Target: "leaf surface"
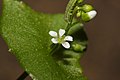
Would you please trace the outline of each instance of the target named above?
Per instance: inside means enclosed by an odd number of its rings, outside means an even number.
[[[71,50],[65,50],[64,48],[60,48],[52,57],[51,53],[50,55],[51,49],[50,47],[52,43],[51,40],[51,36],[48,34],[50,30],[58,31],[60,28],[65,29],[67,25],[63,18],[65,17],[61,14],[51,15],[53,14],[48,14],[38,13],[33,10],[21,1],[13,0],[4,0],[3,3],[3,9],[2,16],[0,24],[0,31],[4,39],[8,45],[9,49],[9,51],[15,55],[23,68],[28,72],[33,79],[38,80],[86,80],[86,78],[84,78],[82,74],[80,64],[79,66],[80,53],[77,53]],[[74,38],[78,41],[80,39],[78,38]],[[75,32],[73,31],[75,30],[71,31],[72,34],[71,35]],[[67,60],[68,64],[65,63]],[[67,59],[65,56],[67,55]],[[68,57],[69,54],[70,57]]]

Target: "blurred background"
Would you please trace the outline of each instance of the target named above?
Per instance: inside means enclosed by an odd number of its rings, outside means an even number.
[[[85,30],[87,34],[89,40],[88,49],[83,58],[82,59],[81,63],[83,67],[84,71],[84,73],[89,79],[90,80],[120,80],[120,18],[120,0],[85,0],[85,2],[86,2],[93,5],[96,9],[98,13],[97,17],[96,18],[85,25]],[[0,36],[0,80],[14,80],[22,74],[23,70],[20,66],[16,59],[14,55],[13,55],[8,52],[8,48],[6,44],[2,38]],[[68,1],[69,0],[22,0],[26,3],[31,6],[34,10],[49,13],[64,13],[66,5]],[[0,0],[0,10],[1,12],[2,1],[3,0]],[[32,80],[29,78],[25,80]]]

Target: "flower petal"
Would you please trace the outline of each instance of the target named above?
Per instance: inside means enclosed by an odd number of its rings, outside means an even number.
[[[55,38],[52,38],[51,41],[55,44],[59,43],[57,42],[59,41]]]
[[[65,30],[64,29],[60,29],[59,32],[59,36],[61,37],[65,34]]]
[[[57,37],[57,32],[53,31],[49,31],[49,34],[53,37]]]
[[[64,47],[67,49],[71,48],[70,47],[70,44],[67,42],[63,42],[62,45]]]
[[[73,41],[73,37],[71,36],[66,36],[64,39],[64,40],[69,41]]]
[[[91,11],[87,13],[89,15],[90,19],[93,19],[97,14],[98,13],[94,10]]]

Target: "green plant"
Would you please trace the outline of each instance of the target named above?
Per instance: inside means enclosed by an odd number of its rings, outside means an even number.
[[[84,53],[86,49],[87,43],[87,37],[85,33],[83,28],[84,24],[85,23],[89,21],[96,16],[96,12],[91,5],[84,4],[82,0],[70,0],[67,6],[65,13],[65,15],[61,14],[54,14],[56,15],[50,14],[38,13],[33,10],[21,1],[15,0],[3,0],[3,4],[2,15],[0,18],[0,32],[2,36],[8,45],[9,49],[9,51],[15,55],[26,72],[35,80],[87,80],[87,78],[83,75],[81,65],[80,67],[79,61],[81,57]],[[75,15],[78,19],[74,19]],[[55,32],[58,32],[59,29],[59,35]],[[62,43],[63,47],[61,45]]]

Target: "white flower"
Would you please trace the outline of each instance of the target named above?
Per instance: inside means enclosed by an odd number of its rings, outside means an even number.
[[[56,33],[58,32],[53,31],[49,31],[49,33],[53,38],[50,40],[55,44],[59,44],[57,43],[62,44],[62,46],[66,48],[66,49],[70,48],[70,44],[66,41],[73,41],[73,37],[71,36],[65,36],[64,33],[65,35],[65,30],[63,29],[59,29],[59,34]]]
[[[87,12],[88,15],[90,19],[93,19],[97,14],[98,13],[94,10]]]

